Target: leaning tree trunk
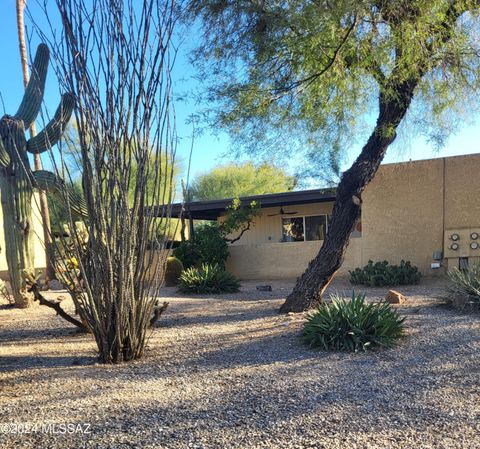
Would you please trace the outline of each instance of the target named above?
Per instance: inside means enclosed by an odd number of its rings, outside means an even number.
[[[411,102],[417,81],[411,80],[390,88],[389,92],[395,92],[398,96],[381,94],[379,101],[379,114],[375,128],[354,164],[343,175],[337,189],[336,198],[331,219],[329,223],[329,229],[318,255],[309,263],[308,267],[301,277],[297,279],[295,287],[282,306],[279,312],[302,312],[320,303],[325,290],[342,264],[351,234],[360,217],[361,211],[361,196],[365,188],[372,179],[376,173],[389,145],[395,140],[397,128],[405,114]]]

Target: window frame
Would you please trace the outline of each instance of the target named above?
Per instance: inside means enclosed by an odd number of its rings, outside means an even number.
[[[292,217],[283,217],[285,216],[280,217],[281,231],[282,238],[281,243],[296,243],[307,242],[324,241],[324,239],[320,240],[306,240],[306,224],[305,217],[314,217],[325,216],[325,235],[326,237],[329,227],[329,214],[323,213],[319,214],[315,214],[299,215]],[[293,241],[284,240],[283,224],[283,220],[291,218],[302,218],[303,222],[303,241],[297,241],[291,240]]]

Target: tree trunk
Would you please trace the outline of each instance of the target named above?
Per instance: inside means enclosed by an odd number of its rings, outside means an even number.
[[[361,196],[365,188],[375,175],[389,145],[395,140],[397,127],[404,116],[412,100],[414,88],[417,84],[417,80],[410,80],[389,88],[390,96],[380,94],[379,105],[379,114],[375,128],[354,164],[343,175],[337,189],[336,199],[327,234],[318,255],[310,263],[281,308],[279,312],[302,312],[320,303],[325,290],[342,264],[351,234],[360,217],[361,211]]]
[[[45,249],[46,267],[46,271],[45,275],[47,285],[49,280],[56,279],[54,267],[54,250],[52,238],[49,212],[47,198],[44,191],[39,191],[40,212],[43,226],[43,233]],[[17,28],[20,56],[23,76],[24,86],[26,89],[29,79],[29,71],[25,40],[24,13],[24,9],[26,5],[26,0],[16,0],[16,8]],[[34,154],[34,164],[35,170],[42,170],[41,154]],[[34,137],[36,134],[35,124],[30,125],[30,137]]]

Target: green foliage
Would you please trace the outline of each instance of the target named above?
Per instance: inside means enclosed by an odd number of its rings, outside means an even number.
[[[397,339],[402,336],[404,319],[387,303],[383,302],[375,304],[366,302],[365,295],[356,295],[352,293],[351,301],[336,295],[330,304],[322,304],[313,312],[309,315],[303,329],[303,341],[312,347],[325,350],[344,351],[352,351],[356,352],[376,347],[388,347],[394,345]]]
[[[416,130],[438,144],[464,120],[472,107],[478,110],[478,93],[480,89],[480,42],[478,38],[480,3],[472,0],[391,0],[387,1],[367,0],[324,1],[230,2],[214,0],[189,0],[189,17],[203,24],[203,37],[192,58],[208,88],[205,97],[211,103],[210,116],[212,123],[227,130],[234,139],[235,148],[266,157],[283,154],[288,161],[292,154],[305,157],[310,163],[304,165],[315,171],[322,162],[322,168],[338,171],[342,159],[364,134],[372,120],[372,111],[378,111],[379,96],[396,98],[406,83],[417,82],[408,130],[409,136]],[[385,127],[385,133],[393,133],[392,127]]]
[[[220,226],[220,230],[225,239],[231,243],[240,239],[243,234],[249,229],[254,217],[260,215],[261,209],[259,205],[256,201],[252,201],[248,206],[242,206],[239,198],[235,198],[227,209],[226,213],[222,218],[222,220],[219,225]],[[238,236],[231,236],[234,232],[238,232]]]
[[[192,239],[181,242],[173,251],[173,256],[179,259],[185,268],[188,268],[198,266],[201,262],[201,258],[197,243],[194,238],[190,238]]]
[[[360,284],[372,287],[379,286],[385,286],[406,285],[417,284],[421,278],[421,274],[416,266],[411,265],[411,262],[402,260],[399,265],[391,265],[386,261],[373,263],[375,262],[370,260],[367,265],[362,268],[357,268],[353,271],[349,271],[351,277],[349,281],[353,284]]]
[[[65,225],[70,224],[70,216],[67,205],[64,198],[56,193],[49,191],[47,194],[51,226],[52,233],[59,234],[63,231]],[[83,198],[83,192],[80,180],[69,184],[69,188],[74,194],[80,198]],[[74,222],[82,217],[72,210],[72,217]]]
[[[447,273],[450,283],[450,288],[453,292],[468,295],[480,303],[480,263],[478,262],[471,265],[466,270],[459,270],[458,268],[454,268]]]
[[[237,197],[228,208],[221,222],[214,222],[202,224],[195,228],[194,235],[188,240],[183,242],[174,250],[173,255],[182,261],[183,265],[187,268],[200,266],[201,263],[212,264],[217,264],[223,268],[229,255],[228,244],[238,240],[249,228],[253,218],[260,213],[260,208],[256,202],[252,202],[249,206],[243,207],[240,201]],[[235,236],[230,235],[235,232],[239,233]]]
[[[221,266],[216,264],[212,265],[206,264],[202,264],[201,268],[188,268],[180,275],[180,291],[186,293],[210,294],[213,293],[233,293],[239,291],[240,284],[237,278],[230,273],[224,270]]]
[[[247,162],[242,164],[229,164],[216,167],[209,172],[201,175],[197,177],[190,188],[191,200],[208,200],[240,197],[253,195],[275,193],[289,191],[293,190],[296,185],[296,179],[292,176],[287,175],[285,171],[282,169],[270,164],[265,164],[255,165],[251,162]]]
[[[179,283],[179,279],[181,274],[184,269],[182,262],[176,257],[172,256],[168,257],[166,262],[165,279],[165,285],[168,287],[176,285]]]
[[[193,238],[182,243],[173,251],[173,255],[179,259],[186,268],[197,267],[203,263],[224,267],[228,256],[228,245],[220,226],[217,222],[201,224],[195,230]]]

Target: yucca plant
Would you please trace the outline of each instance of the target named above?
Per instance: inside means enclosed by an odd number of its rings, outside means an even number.
[[[403,324],[404,320],[387,302],[375,303],[367,303],[363,294],[356,295],[353,291],[351,301],[337,295],[332,298],[332,302],[321,304],[316,310],[309,314],[303,330],[303,341],[312,347],[325,350],[346,351],[356,352],[376,347],[388,347],[394,345],[396,341],[403,333],[404,328]]]
[[[448,276],[450,283],[450,288],[453,292],[467,295],[480,302],[480,263],[477,262],[471,265],[466,270],[459,270],[458,268],[454,268],[448,272]]]
[[[212,265],[206,264],[202,264],[201,268],[190,268],[183,271],[180,277],[180,286],[179,291],[186,293],[233,293],[239,291],[240,284],[238,279],[234,275],[229,272],[224,270],[221,266],[216,264]]]

